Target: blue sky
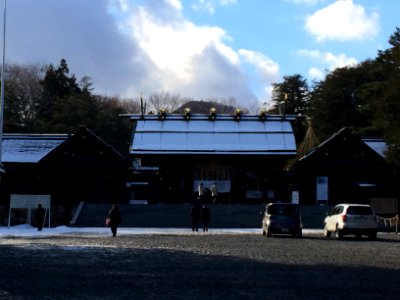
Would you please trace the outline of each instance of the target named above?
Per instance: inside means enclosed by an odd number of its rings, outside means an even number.
[[[6,59],[7,63],[30,64],[58,64],[61,58],[66,59],[71,71],[79,78],[87,75],[92,78],[95,93],[126,98],[138,98],[142,91],[145,98],[153,93],[165,91],[200,100],[235,98],[241,106],[253,106],[269,101],[272,83],[282,81],[283,76],[300,74],[311,81],[323,79],[326,73],[338,67],[355,64],[370,58],[375,58],[378,50],[388,49],[387,39],[400,25],[400,0],[83,0],[7,0],[7,26]]]

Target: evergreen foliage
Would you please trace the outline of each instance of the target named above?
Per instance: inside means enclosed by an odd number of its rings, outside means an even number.
[[[291,76],[284,76],[284,81],[281,83],[273,83],[273,90],[272,97],[273,107],[272,112],[276,113],[295,114],[299,114],[304,113],[307,109],[308,104],[309,90],[308,85],[306,79],[299,74],[296,74]]]
[[[123,119],[118,115],[126,113],[139,113],[139,104],[135,101],[123,101],[115,98],[103,97],[92,94],[90,78],[84,77],[79,83],[74,75],[70,75],[66,60],[62,59],[58,67],[50,65],[44,69],[33,66],[23,67],[12,65],[6,67],[5,105],[4,112],[4,131],[10,133],[74,133],[84,125],[117,149],[121,154],[126,155],[128,152],[131,133],[131,125],[127,119]]]
[[[328,74],[325,79],[314,83],[311,88],[307,85],[307,81],[299,74],[284,77],[283,82],[273,84],[272,107],[270,113],[299,114],[310,116],[316,137],[322,141],[344,127],[349,127],[360,134],[385,138],[389,146],[387,156],[390,163],[400,171],[400,29],[396,28],[395,32],[389,37],[390,48],[377,52],[377,57],[360,63],[361,64],[336,69]],[[66,60],[62,58],[58,67],[51,65],[45,67],[8,65],[5,69],[5,76],[4,131],[12,133],[58,133],[75,132],[81,126],[86,126],[116,148],[123,154],[127,154],[131,133],[131,125],[128,119],[119,117],[121,114],[140,113],[140,105],[138,100],[122,100],[115,97],[107,97],[92,94],[90,77],[84,77],[78,82],[75,76],[70,74]],[[194,112],[206,112],[219,104],[214,101],[184,101],[179,95],[165,92],[151,94],[148,100],[154,109],[165,109],[170,112],[179,112],[190,105]],[[297,124],[301,132],[296,136],[305,136],[304,124]],[[228,110],[234,106],[235,99],[231,99],[232,104]],[[224,105],[217,113],[224,113]]]
[[[352,128],[354,132],[367,136],[384,137],[388,143],[387,160],[400,175],[400,49],[400,29],[396,28],[395,32],[389,37],[390,48],[377,53],[377,57],[360,63],[361,64],[336,69],[328,74],[325,79],[315,83],[311,89],[307,89],[307,86],[300,75],[285,76],[283,83],[273,84],[273,112],[278,112],[284,103],[285,113],[297,113],[299,109],[304,108],[304,112],[312,121],[314,131],[320,142],[324,140],[344,127]]]

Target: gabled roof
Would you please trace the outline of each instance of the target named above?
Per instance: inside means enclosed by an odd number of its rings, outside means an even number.
[[[385,140],[384,139],[372,138],[363,138],[362,141],[366,144],[381,156],[384,157],[386,157],[386,152],[388,148],[388,146]]]
[[[105,164],[121,164],[125,162],[125,158],[110,145],[100,138],[90,130],[82,126],[78,131],[73,134],[64,142],[59,145],[47,155],[41,159],[40,163],[51,163],[55,161],[68,161],[68,163],[76,163],[81,165],[96,164],[94,165]]]
[[[349,128],[343,128],[336,133],[316,147],[310,152],[299,159],[299,163],[309,162],[315,160],[341,158],[346,157],[350,157],[359,159],[368,157],[377,160],[383,160],[379,153],[363,142],[361,138],[352,133],[352,130]]]
[[[237,119],[231,116],[223,116],[219,115],[214,119],[210,120],[208,115],[193,115],[186,120],[180,115],[168,115],[161,120],[158,116],[132,116],[131,118],[136,124],[130,149],[130,155],[158,154],[249,154],[268,155],[272,154],[281,155],[296,155],[296,145],[293,130],[289,118],[275,117],[260,118],[259,116],[250,116],[244,115]]]
[[[86,160],[96,156],[104,157],[104,153],[119,161],[123,161],[126,159],[110,145],[105,142],[88,129],[83,127],[75,133],[70,135],[66,134],[3,134],[2,155],[2,163],[37,163],[45,161],[49,161],[60,156],[62,160],[66,153],[74,155],[78,152],[82,156],[83,152]],[[90,140],[91,146],[84,142]]]
[[[2,163],[37,163],[44,157],[62,143],[68,138],[68,134],[3,134],[2,153]]]

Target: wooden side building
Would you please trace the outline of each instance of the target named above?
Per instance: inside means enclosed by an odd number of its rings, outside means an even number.
[[[334,205],[338,203],[363,203],[370,204],[373,198],[399,198],[399,189],[396,185],[396,179],[392,176],[384,157],[385,142],[383,140],[369,139],[363,139],[359,136],[353,133],[351,129],[347,128],[343,128],[302,157],[298,161],[294,166],[294,173],[293,181],[297,183],[299,187],[300,203],[313,205],[320,204]]]
[[[126,182],[128,166],[127,160],[112,147],[86,128],[82,128],[73,134],[3,134],[2,158],[5,173],[2,175],[0,205],[7,208],[11,194],[51,195],[52,206],[63,206],[71,209],[81,201],[99,203],[125,202],[127,198],[126,191]]]

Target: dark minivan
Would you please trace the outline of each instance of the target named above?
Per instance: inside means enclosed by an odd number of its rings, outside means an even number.
[[[295,204],[287,203],[270,203],[266,205],[266,209],[263,216],[262,225],[262,235],[269,237],[273,234],[289,234],[295,237],[302,237],[302,225],[300,213],[299,209],[299,205]]]

